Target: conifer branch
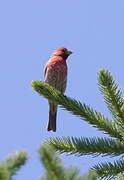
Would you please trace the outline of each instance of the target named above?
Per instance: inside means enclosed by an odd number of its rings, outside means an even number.
[[[95,127],[96,127],[100,130],[103,131],[113,137],[120,139],[122,139],[122,136],[121,136],[117,126],[113,121],[107,118],[106,118],[100,113],[95,110],[94,110],[90,107],[86,105],[81,103],[80,101],[75,101],[77,100],[71,99],[71,98],[61,94],[61,93],[54,88],[40,81],[32,81],[32,88],[41,95],[48,99],[53,101],[62,106],[59,106],[67,110],[73,114],[80,117],[82,119],[91,124]]]
[[[97,173],[94,171],[90,170],[86,175],[84,175],[82,180],[95,180],[99,177]]]
[[[55,151],[52,147],[46,144],[45,144],[41,146],[39,150],[40,155],[40,159],[43,164],[45,167],[47,171],[46,172],[46,176],[43,177],[39,180],[51,180],[51,176],[52,178],[52,180],[83,180],[82,176],[79,176],[79,170],[77,168],[73,167],[66,169],[63,165],[62,161],[56,156]]]
[[[116,180],[124,180],[124,173],[120,173],[119,175],[118,173]]]
[[[3,171],[3,175],[4,175],[9,178],[14,175],[15,175],[18,170],[19,170],[22,165],[24,165],[27,159],[27,152],[23,151],[18,151],[16,152],[10,156],[5,160],[0,163],[0,176],[1,178],[2,174]]]
[[[121,90],[120,90],[118,85],[113,78],[109,71],[103,69],[98,72],[98,83],[101,93],[102,93],[108,108],[113,116],[116,121],[117,119],[116,123],[118,121],[120,125],[124,124],[124,101],[122,97],[122,93]]]
[[[52,146],[57,152],[61,153],[72,154],[80,156],[85,155],[91,155],[96,156],[100,155],[105,156],[109,155],[110,156],[121,156],[121,160],[118,160],[113,163],[109,162],[103,163],[96,165],[92,168],[93,173],[95,169],[95,173],[96,177],[100,177],[102,179],[106,178],[108,180],[117,177],[116,179],[119,180],[124,178],[124,159],[123,161],[124,153],[124,100],[122,97],[122,93],[109,71],[103,69],[98,72],[98,82],[100,90],[102,93],[108,108],[114,118],[114,120],[109,119],[104,117],[103,115],[92,108],[91,107],[81,103],[81,102],[61,94],[61,93],[52,87],[40,81],[32,81],[32,85],[33,89],[41,95],[61,106],[60,107],[65,109],[84,120],[105,133],[117,139],[107,138],[77,138],[73,137],[53,138],[46,142],[47,144]]]
[[[124,160],[116,160],[118,161],[114,161],[114,163],[108,162],[104,163],[100,163],[94,166],[92,169],[93,170],[97,173],[100,178],[103,179],[103,178],[109,180],[114,178],[118,176],[118,174],[121,174],[119,173],[123,174],[124,172]],[[118,177],[117,179],[119,179]]]
[[[7,170],[8,169],[4,167],[0,165],[0,180],[10,180],[10,172]]]
[[[117,140],[115,140],[108,138],[87,138],[81,137],[83,138],[69,137],[64,137],[62,138],[52,138],[48,141],[47,142],[48,144],[53,146],[57,152],[62,153],[60,154],[65,153],[70,155],[74,154],[73,155],[83,156],[81,155],[91,155],[96,156],[100,155],[107,156],[107,155],[111,156],[115,156],[124,155],[124,144]]]
[[[47,146],[41,146],[41,148],[39,150],[41,163],[42,161],[44,165],[47,170],[48,170],[47,177],[49,180],[52,176],[53,180],[57,180],[58,177],[58,180],[60,180],[64,179],[64,177],[62,163],[59,158],[58,159],[55,155],[55,153],[51,147]]]

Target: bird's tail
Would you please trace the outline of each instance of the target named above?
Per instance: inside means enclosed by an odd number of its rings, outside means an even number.
[[[57,105],[54,103],[50,102],[49,105],[49,119],[47,129],[49,132],[51,130],[55,132],[56,130],[56,123],[57,109]]]

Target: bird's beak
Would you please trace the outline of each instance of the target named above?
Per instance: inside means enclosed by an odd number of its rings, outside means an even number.
[[[74,52],[68,51],[66,51],[67,56],[68,55],[70,55]]]

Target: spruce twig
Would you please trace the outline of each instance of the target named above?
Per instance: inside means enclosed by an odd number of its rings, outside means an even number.
[[[122,137],[119,132],[117,126],[113,121],[109,119],[104,117],[103,115],[92,108],[85,104],[83,104],[79,101],[77,101],[71,98],[61,94],[61,93],[54,88],[40,81],[32,81],[32,88],[41,95],[50,100],[51,100],[56,103],[62,106],[59,106],[67,110],[73,114],[79,117],[89,123],[93,125],[93,126],[98,128],[99,130],[104,131],[104,133],[108,134],[113,137],[117,138],[122,139]]]

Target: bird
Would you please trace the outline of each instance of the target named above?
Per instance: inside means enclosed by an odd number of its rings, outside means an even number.
[[[66,48],[62,47],[61,48],[57,48],[52,54],[50,57],[50,58],[46,64],[44,70],[44,83],[45,83],[53,87],[59,91],[63,94],[64,94],[66,88],[67,80],[67,65],[66,61],[68,57],[68,56],[72,54],[72,51],[70,51]],[[56,132],[56,126],[57,108],[57,104],[49,100],[48,99],[49,109],[49,118],[47,126],[47,131],[51,131]]]

